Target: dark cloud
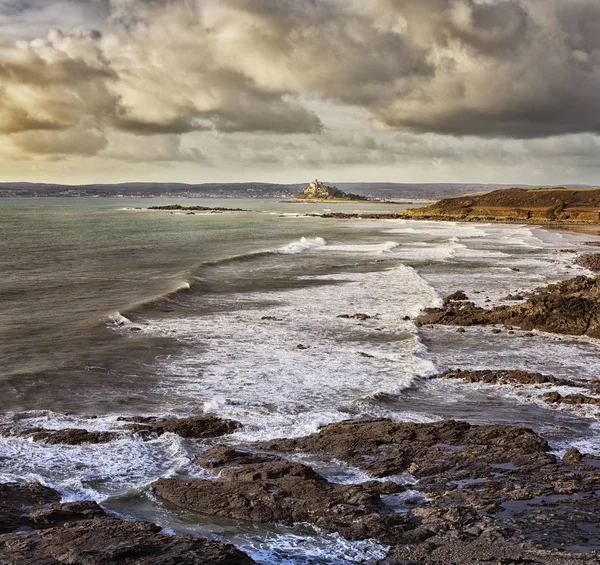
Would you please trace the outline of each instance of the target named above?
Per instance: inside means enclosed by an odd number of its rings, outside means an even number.
[[[311,134],[324,132],[323,123],[309,102],[318,100],[361,110],[382,128],[411,132],[487,138],[530,139],[581,133],[600,133],[600,33],[600,6],[596,0],[253,0],[29,0],[23,2],[0,0],[0,33],[11,20],[27,41],[16,41],[14,29],[0,45],[0,133],[11,134],[35,130],[128,132],[141,136],[180,135],[209,130],[225,133]],[[27,21],[40,23],[41,19],[64,29],[35,40],[27,34]],[[91,31],[72,29],[88,17]],[[363,151],[379,151],[375,145]]]

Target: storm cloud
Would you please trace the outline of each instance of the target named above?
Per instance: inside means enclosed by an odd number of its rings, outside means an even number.
[[[204,156],[204,148],[190,146],[182,152],[180,137],[196,133],[221,136],[251,134],[266,135],[259,150],[265,160],[280,160],[268,155],[269,139],[275,155],[285,136],[305,136],[297,143],[313,143],[305,159],[316,159],[333,133],[319,107],[350,109],[360,114],[375,137],[385,131],[401,134],[427,134],[495,140],[518,140],[600,134],[600,4],[595,0],[231,0],[139,0],[23,1],[0,0],[0,134],[5,136],[3,146],[30,154],[68,153],[69,141],[78,135],[88,139],[73,151],[82,154],[111,154],[110,140],[119,134],[157,139],[157,152],[192,160],[195,151]],[[332,159],[342,162],[378,153],[386,161],[393,152],[379,146],[364,148],[350,142],[351,148],[332,143]],[[28,132],[60,132],[60,138],[44,134],[29,142]],[[33,38],[31,32],[43,29],[44,20],[51,29]]]

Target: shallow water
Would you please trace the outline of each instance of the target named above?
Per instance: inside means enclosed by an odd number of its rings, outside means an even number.
[[[595,413],[558,412],[538,400],[539,388],[477,385],[427,378],[448,367],[529,369],[577,379],[597,377],[598,340],[491,332],[488,328],[469,328],[463,335],[450,328],[418,329],[412,321],[422,308],[439,304],[440,298],[460,288],[479,304],[498,304],[506,294],[524,291],[587,271],[571,265],[574,257],[592,237],[525,226],[420,222],[401,220],[330,220],[302,215],[323,212],[323,205],[254,200],[209,201],[209,205],[245,208],[249,212],[193,215],[137,209],[160,201],[37,199],[0,201],[2,252],[0,259],[0,386],[2,390],[2,426],[120,430],[119,414],[190,414],[206,410],[241,421],[245,428],[227,440],[236,443],[311,433],[326,423],[364,416],[414,421],[460,418],[476,423],[497,422],[520,423],[541,431],[559,453],[571,444],[600,454]],[[269,528],[183,513],[153,499],[146,486],[159,477],[194,475],[193,454],[207,445],[168,435],[146,442],[131,437],[98,446],[46,446],[21,438],[0,438],[0,480],[38,480],[60,490],[67,499],[94,498],[121,515],[150,519],[173,531],[212,536],[234,542],[263,563],[363,563],[381,557],[386,549],[373,542],[354,543],[307,528]],[[360,480],[355,470],[310,462],[333,480]],[[399,207],[363,205],[367,212],[388,211]],[[339,211],[360,211],[360,204],[346,204]],[[367,313],[365,320],[338,316]]]

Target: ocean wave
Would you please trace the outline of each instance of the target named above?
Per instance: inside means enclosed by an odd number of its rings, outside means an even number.
[[[292,254],[298,254],[310,249],[319,248],[326,246],[327,244],[326,240],[320,237],[310,238],[303,237],[299,240],[295,241],[284,247],[277,249],[274,253],[287,255]]]
[[[329,245],[322,250],[329,251],[364,253],[376,253],[381,254],[389,252],[401,245],[397,242],[391,241],[386,241],[388,242],[373,244],[363,244]]]

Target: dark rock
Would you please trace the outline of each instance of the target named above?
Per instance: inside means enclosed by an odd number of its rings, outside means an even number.
[[[77,502],[58,504],[52,504],[46,507],[31,512],[28,518],[28,523],[37,529],[60,526],[67,522],[79,520],[87,520],[95,518],[101,518],[107,516],[103,509],[94,501],[81,501]]]
[[[356,319],[364,321],[365,320],[371,319],[374,317],[363,313],[357,313],[352,315],[345,314],[336,316],[339,318],[348,319]]]
[[[563,457],[563,462],[570,464],[579,464],[582,462],[583,458],[582,454],[574,447],[569,447]]]
[[[583,276],[538,289],[521,304],[511,306],[503,305],[488,309],[477,306],[472,302],[446,302],[442,308],[425,309],[417,320],[423,324],[436,324],[462,326],[505,324],[518,327],[524,330],[535,330],[573,335],[587,335],[591,337],[600,337],[600,277],[590,278]]]
[[[437,444],[446,444],[456,446],[474,445],[498,448],[507,446],[507,454],[502,456],[504,460],[517,450],[526,450],[530,454],[542,454],[548,450],[548,443],[529,429],[513,426],[498,426],[494,425],[473,427],[467,423],[452,420],[428,424],[416,423],[396,423],[383,419],[378,420],[355,422],[341,422],[326,426],[316,433],[304,438],[272,440],[263,444],[267,449],[284,452],[303,452],[314,453],[327,458],[334,457],[357,466],[375,477],[382,477],[398,474],[407,471],[415,462],[428,460],[432,454],[439,455],[433,447]]]
[[[500,334],[501,332],[501,330],[497,328],[493,328],[492,331],[493,334]]]
[[[458,334],[459,333],[466,333],[466,332],[465,328],[461,327],[460,327],[456,330]]]
[[[302,344],[298,344],[296,347],[297,350],[306,350],[310,349],[310,346],[307,346]]]
[[[91,432],[84,429],[63,429],[61,430],[44,430],[33,433],[31,437],[36,441],[42,442],[46,444],[55,445],[62,444],[73,445],[107,443],[113,441],[121,437],[120,433],[101,431],[103,432],[93,431]]]
[[[41,509],[50,504],[57,503],[60,501],[60,495],[54,490],[36,483],[24,484],[8,483],[6,484],[0,484],[0,533],[11,532],[20,527],[27,524],[27,518],[30,513],[36,510]]]
[[[552,391],[545,393],[541,396],[546,402],[550,404],[554,404],[562,402],[563,398],[561,394],[556,391]]]
[[[229,466],[235,466],[246,465],[252,463],[262,463],[277,460],[277,458],[273,456],[240,451],[224,445],[217,445],[197,454],[195,458],[195,464],[208,469],[218,469]]]
[[[442,300],[446,304],[451,302],[462,301],[468,301],[468,297],[463,290],[459,290],[447,296]]]
[[[571,394],[563,397],[561,401],[568,404],[579,405],[589,405],[600,406],[600,398],[595,398],[591,397],[581,394]]]
[[[241,424],[238,422],[221,418],[210,414],[204,414],[185,418],[132,417],[124,418],[120,418],[121,421],[132,422],[127,427],[137,432],[160,435],[168,432],[173,433],[185,438],[210,438],[232,433],[241,428]]]
[[[207,211],[214,212],[212,211],[221,212],[227,211],[232,212],[244,212],[248,210],[236,208],[213,207],[199,206],[184,206],[177,204],[172,205],[168,205],[156,206],[148,207],[148,210],[175,211]]]
[[[161,527],[145,522],[125,522],[115,519],[105,518],[70,522],[61,527],[0,535],[0,563],[10,565],[113,565],[117,564],[172,565],[249,565],[255,562],[233,546],[211,540],[184,536],[172,536],[161,533]]]
[[[502,298],[503,301],[520,301],[525,299],[524,295],[518,294],[510,294]]]
[[[600,253],[595,253],[591,254],[585,254],[578,257],[575,261],[576,264],[594,272],[600,272]]]
[[[214,515],[266,523],[282,523],[289,524],[310,522],[328,531],[335,531],[350,539],[378,538],[389,543],[403,531],[404,517],[392,512],[380,499],[381,486],[353,485],[331,483],[309,467],[298,463],[279,460],[222,468],[216,480],[188,479],[162,479],[152,484],[155,494],[182,508]],[[246,460],[245,453],[236,458],[230,453],[225,457],[237,464]]]
[[[474,370],[476,371],[455,369],[446,371],[438,375],[439,378],[454,379],[461,379],[471,383],[480,382],[490,384],[523,384],[527,385],[538,384],[546,384],[572,386],[572,382],[562,379],[558,379],[550,375],[546,375],[539,373],[529,372],[517,370]]]
[[[272,316],[263,316],[262,318],[261,316],[261,320],[266,321],[282,321],[282,319]]]

